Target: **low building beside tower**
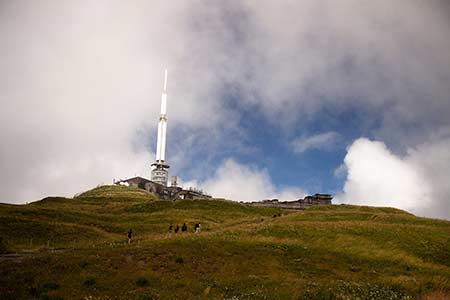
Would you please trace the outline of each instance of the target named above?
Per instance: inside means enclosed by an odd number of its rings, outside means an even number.
[[[201,190],[193,188],[184,189],[176,185],[176,178],[177,177],[173,176],[171,185],[167,186],[139,176],[131,178],[114,182],[114,184],[121,185],[126,185],[135,187],[146,190],[159,196],[159,198],[167,200],[186,199],[200,199],[211,198],[211,196],[205,193]]]
[[[254,202],[250,202],[251,205],[267,207],[288,209],[301,210],[305,209],[311,206],[326,205],[331,205],[333,197],[329,194],[321,194],[315,193],[317,194],[307,196],[302,199],[300,199],[293,201],[280,201],[277,199],[271,199],[260,201]]]

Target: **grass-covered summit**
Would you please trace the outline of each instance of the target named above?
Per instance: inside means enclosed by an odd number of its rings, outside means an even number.
[[[313,207],[304,211],[293,211],[256,207],[224,200],[197,200],[161,201],[143,190],[119,186],[103,186],[81,194],[74,198],[48,198],[26,205],[14,205],[0,204],[0,299],[261,299],[450,299],[450,222],[416,217],[398,209],[340,205]],[[168,234],[168,226],[184,223],[188,224],[188,233]],[[133,229],[133,243],[126,245],[126,231]],[[193,225],[200,222],[203,226],[200,234],[193,234]]]

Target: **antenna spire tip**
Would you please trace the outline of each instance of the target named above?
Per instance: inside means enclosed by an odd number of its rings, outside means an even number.
[[[167,69],[165,69],[164,82],[164,91],[168,90],[167,89],[167,79],[168,73]]]

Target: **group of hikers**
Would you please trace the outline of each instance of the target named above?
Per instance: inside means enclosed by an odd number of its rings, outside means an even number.
[[[181,232],[188,232],[188,227],[185,222],[184,224],[180,227],[177,223],[175,227],[171,224],[168,229],[169,231],[169,233],[178,233],[180,230],[181,228]],[[196,233],[196,234],[200,232],[201,225],[200,223],[196,223],[194,226],[194,233]],[[131,244],[132,230],[130,229],[127,234],[128,240],[128,244]],[[278,213],[273,215],[273,218],[280,217],[282,213]],[[264,219],[261,219],[261,221],[264,221]]]
[[[180,231],[180,227],[177,223],[175,227],[171,224],[169,227],[169,233],[177,233]],[[194,226],[194,233],[199,233],[200,231],[201,225],[200,223],[196,223]],[[187,227],[186,223],[183,223],[182,227],[181,225],[181,232],[186,232],[188,231],[188,227]]]
[[[181,232],[188,232],[188,227],[185,222],[184,224],[180,227],[177,223],[175,227],[172,225],[169,226],[169,233],[178,233],[180,230],[181,228]],[[194,233],[196,233],[196,234],[200,232],[201,225],[200,223],[196,223],[194,226]],[[127,232],[128,244],[132,243],[131,242],[132,236],[132,229],[131,229]]]
[[[181,228],[181,232],[188,232],[188,227],[185,222],[184,224],[180,227],[177,223],[175,227],[171,224],[168,229],[169,231],[169,233],[178,233],[180,230]],[[201,225],[200,223],[196,223],[194,226],[194,233],[196,233],[196,234],[200,232]],[[131,244],[132,230],[130,229],[127,234],[128,240],[128,244]],[[282,213],[278,213],[273,215],[273,218],[280,217]],[[261,219],[261,221],[264,221],[264,219]]]
[[[184,224],[180,227],[177,223],[175,226],[175,227],[171,224],[168,229],[169,231],[169,233],[177,233],[181,230],[182,233],[187,232],[188,232],[188,227],[185,222]],[[194,226],[194,233],[196,233],[196,234],[200,232],[201,225],[200,223],[196,223]],[[128,244],[131,244],[132,230],[130,229],[127,234],[128,240]],[[280,213],[277,214],[273,214],[273,218],[280,217],[283,215]],[[262,217],[261,222],[265,220]]]
[[[182,233],[187,232],[188,232],[188,227],[185,222],[181,227],[177,224],[174,226],[171,224],[168,229],[170,233],[177,233],[181,230]],[[196,234],[200,232],[201,225],[200,223],[196,223],[194,226],[194,233],[196,233]],[[130,229],[127,234],[128,240],[128,244],[131,244],[132,230]],[[283,215],[280,213],[277,214],[273,214],[273,218],[280,217]],[[264,221],[264,219],[261,219],[261,221]]]

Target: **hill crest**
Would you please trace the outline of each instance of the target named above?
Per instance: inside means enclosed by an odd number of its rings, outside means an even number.
[[[406,212],[391,208],[338,205],[312,207],[303,211],[297,211],[258,207],[226,200],[183,200],[175,201],[159,200],[149,194],[130,187],[97,187],[74,198],[48,198],[24,206],[0,205],[1,256],[0,261],[0,293],[4,299],[78,299],[85,297],[100,299],[307,299],[432,299],[430,295],[450,295],[450,236],[450,222],[416,217]],[[183,234],[168,233],[169,225],[188,224],[188,232]],[[131,245],[126,244],[126,233],[130,228],[134,231]],[[193,226],[197,223],[202,223],[201,234],[193,234]]]

